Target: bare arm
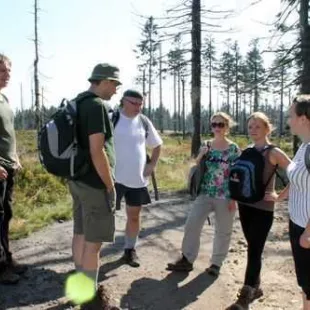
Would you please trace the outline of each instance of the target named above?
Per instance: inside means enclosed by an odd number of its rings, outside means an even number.
[[[155,167],[158,161],[161,151],[161,145],[158,146],[154,148],[153,147],[151,158],[150,164],[154,167]]]
[[[153,148],[151,157],[150,162],[146,164],[144,171],[144,176],[146,177],[150,176],[155,168],[159,158],[161,151],[161,145],[157,146],[158,147]]]
[[[291,159],[287,156],[287,154],[282,151],[282,150],[278,148],[275,148],[271,151],[270,156],[270,160],[273,165],[278,165],[281,169],[286,170],[287,166],[291,163]]]
[[[109,192],[114,189],[114,183],[111,174],[109,162],[107,155],[104,149],[104,142],[105,136],[101,133],[97,133],[89,136],[90,153],[92,161],[96,170],[102,181],[105,185],[107,189],[108,193]]]
[[[280,149],[279,148],[275,148],[271,151],[270,156],[270,161],[274,166],[278,165],[281,169],[286,170],[286,169],[291,162],[290,158]],[[275,192],[271,193],[266,193],[264,200],[269,201],[275,201],[279,202],[282,201],[288,197],[289,188],[288,184],[283,191],[281,191],[279,195]]]
[[[198,164],[199,164],[202,158],[209,150],[209,146],[205,145],[207,146],[203,146],[200,151],[200,152],[196,158],[195,160],[197,165]]]
[[[276,201],[279,202],[283,201],[284,200],[288,199],[289,191],[289,189],[290,185],[288,184],[279,194]]]

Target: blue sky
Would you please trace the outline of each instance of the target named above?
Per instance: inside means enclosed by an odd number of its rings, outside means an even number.
[[[165,14],[165,9],[178,2],[173,0],[159,0],[155,1],[137,0],[115,0],[111,1],[101,0],[39,0],[40,11],[39,34],[41,43],[40,48],[40,74],[41,85],[44,89],[45,105],[58,105],[62,97],[71,98],[88,87],[87,79],[94,65],[99,62],[110,62],[120,66],[123,88],[113,100],[117,100],[123,90],[132,86],[137,72],[135,55],[132,50],[140,39],[139,18],[133,14],[134,12],[148,16],[152,14],[156,16]],[[13,61],[11,82],[5,92],[9,97],[14,109],[20,108],[20,85],[22,82],[24,97],[24,106],[28,108],[31,104],[31,83],[33,72],[34,47],[32,42],[33,36],[33,0],[0,0],[1,13],[0,26],[1,32],[0,51],[8,55]],[[226,25],[235,27],[240,31],[234,34],[227,35],[214,35],[218,41],[230,37],[239,41],[244,52],[251,37],[267,35],[267,28],[260,23],[271,22],[280,7],[280,0],[263,0],[261,4],[240,14],[237,18],[224,22]],[[253,1],[250,0],[226,0],[221,7],[239,10]],[[171,84],[168,79],[165,85],[165,97],[169,96],[169,91]],[[202,2],[211,6],[217,4],[216,0],[202,0]],[[166,98],[168,102],[173,98]]]

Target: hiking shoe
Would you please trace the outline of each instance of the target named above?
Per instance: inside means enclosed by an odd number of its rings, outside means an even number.
[[[13,260],[7,263],[7,267],[14,273],[20,275],[24,274],[28,269],[28,267],[27,265],[18,263],[17,261],[13,259]]]
[[[264,295],[263,291],[262,289],[258,287],[259,288],[254,288],[253,297],[252,301],[256,300],[257,299],[258,299]]]
[[[189,262],[185,256],[183,254],[182,257],[174,263],[168,263],[166,270],[172,271],[189,272],[193,270],[193,264]]]
[[[135,249],[126,249],[124,250],[124,254],[122,258],[122,259],[124,262],[132,267],[136,268],[140,266],[139,260]]]
[[[214,277],[218,277],[220,272],[220,267],[214,264],[211,265],[211,266],[206,269],[206,271],[209,275]]]
[[[12,271],[10,268],[5,268],[0,274],[0,283],[3,284],[11,285],[16,284],[19,282],[20,278],[20,276]]]
[[[120,310],[120,308],[115,306],[112,306],[110,303],[110,299],[105,288],[101,285],[99,285],[94,298],[90,301],[82,305],[80,309],[83,310]]]
[[[238,297],[236,302],[224,310],[248,310],[249,308],[250,303],[254,300],[254,291],[255,289],[250,286],[246,285],[244,285],[241,289],[239,293],[238,292]]]

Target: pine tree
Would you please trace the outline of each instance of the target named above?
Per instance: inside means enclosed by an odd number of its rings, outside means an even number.
[[[137,56],[140,59],[142,68],[146,67],[147,71],[148,95],[147,93],[148,101],[148,115],[151,119],[152,102],[151,97],[152,99],[152,85],[154,81],[154,67],[156,67],[158,63],[157,61],[158,55],[157,57],[158,52],[159,44],[157,24],[155,24],[154,19],[151,15],[147,20],[142,31],[142,39],[137,46],[138,49],[136,50]]]
[[[202,53],[204,62],[204,66],[206,69],[208,73],[209,89],[209,116],[208,121],[209,119],[209,126],[212,113],[212,84],[213,72],[216,68],[215,61],[216,63],[216,56],[215,43],[214,39],[210,36],[205,39],[205,48]]]
[[[255,39],[250,42],[250,49],[248,53],[246,58],[247,74],[247,78],[251,88],[253,91],[254,101],[253,110],[258,112],[259,106],[259,101],[260,95],[262,91],[266,90],[265,70],[263,63],[263,59],[260,52],[257,39]]]

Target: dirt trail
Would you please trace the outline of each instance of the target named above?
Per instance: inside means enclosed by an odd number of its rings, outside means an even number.
[[[205,225],[201,239],[201,248],[199,256],[196,262],[194,271],[189,274],[172,274],[165,270],[166,264],[177,258],[182,239],[185,219],[191,204],[186,198],[170,197],[144,209],[142,223],[143,228],[140,237],[138,251],[142,264],[140,268],[134,269],[120,263],[119,258],[122,253],[123,232],[125,224],[124,210],[117,213],[117,226],[116,243],[105,245],[102,251],[102,266],[100,272],[100,281],[105,284],[115,303],[120,305],[122,309],[141,310],[177,310],[181,309],[202,310],[222,310],[233,301],[242,283],[245,265],[246,248],[237,215],[235,223],[233,238],[229,255],[223,267],[219,278],[214,279],[205,273],[205,269],[208,265],[210,252],[212,245],[212,233],[213,227]],[[18,286],[0,286],[0,309],[19,309],[23,310],[36,309],[69,309],[63,303],[63,284],[69,271],[73,269],[70,245],[72,233],[72,222],[57,223],[25,239],[13,242],[12,246],[17,257],[20,261],[30,264],[30,269]],[[274,224],[265,249],[262,282],[265,296],[253,303],[251,309],[263,310],[280,309],[296,310],[301,308],[300,294],[296,284],[292,258],[288,241],[287,222],[287,207],[283,205],[277,208]]]

